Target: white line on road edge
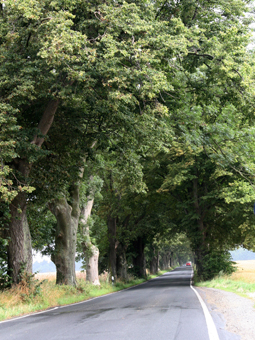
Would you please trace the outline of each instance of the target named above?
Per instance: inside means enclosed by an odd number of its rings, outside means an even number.
[[[193,288],[192,284],[193,270],[192,271],[190,283],[190,288],[194,291],[197,296],[200,303],[202,307],[206,321],[209,337],[210,340],[220,340],[218,335],[216,327],[212,318],[206,305],[197,291]]]

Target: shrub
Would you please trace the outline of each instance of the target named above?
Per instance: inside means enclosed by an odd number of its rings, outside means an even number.
[[[203,261],[203,279],[205,280],[209,280],[219,275],[231,275],[236,269],[234,266],[235,262],[231,261],[231,256],[229,252],[227,251],[211,251],[210,253],[204,256]]]

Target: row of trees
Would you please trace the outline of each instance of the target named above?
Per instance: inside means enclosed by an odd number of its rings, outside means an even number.
[[[251,37],[249,26],[252,19],[251,0],[218,1],[190,0],[148,1],[99,1],[67,0],[47,1],[7,0],[2,3],[0,14],[0,110],[0,156],[1,160],[0,179],[0,245],[1,271],[7,274],[13,284],[19,283],[21,271],[32,271],[32,246],[49,254],[57,267],[57,283],[75,285],[75,257],[77,252],[87,263],[87,277],[97,284],[97,262],[100,249],[99,266],[101,270],[107,269],[112,276],[126,278],[129,267],[137,275],[145,275],[145,258],[149,259],[151,271],[156,271],[161,257],[161,266],[168,267],[170,259],[182,262],[193,252],[199,276],[206,276],[205,258],[244,243],[253,247],[254,222],[250,203],[255,200],[254,187],[254,60],[252,50],[247,48]]]

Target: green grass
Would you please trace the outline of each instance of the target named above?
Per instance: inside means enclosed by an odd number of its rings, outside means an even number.
[[[196,282],[196,286],[201,287],[215,288],[235,293],[241,296],[250,298],[249,294],[251,293],[255,293],[255,283],[246,283],[248,282],[234,280],[227,276],[221,276],[209,281],[200,282]]]
[[[156,274],[152,274],[154,275],[149,274],[147,278],[149,280],[157,277],[164,274],[165,273],[170,271],[173,269],[169,269],[167,270],[161,270]]]

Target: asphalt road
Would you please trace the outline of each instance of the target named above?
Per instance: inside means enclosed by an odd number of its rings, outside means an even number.
[[[77,340],[153,340],[157,339],[178,340],[210,340],[204,314],[199,301],[195,293],[190,287],[190,281],[192,269],[188,267],[180,267],[175,270],[141,285],[122,291],[69,306],[61,307],[45,312],[31,315],[27,317],[0,323],[0,340],[7,340]]]

